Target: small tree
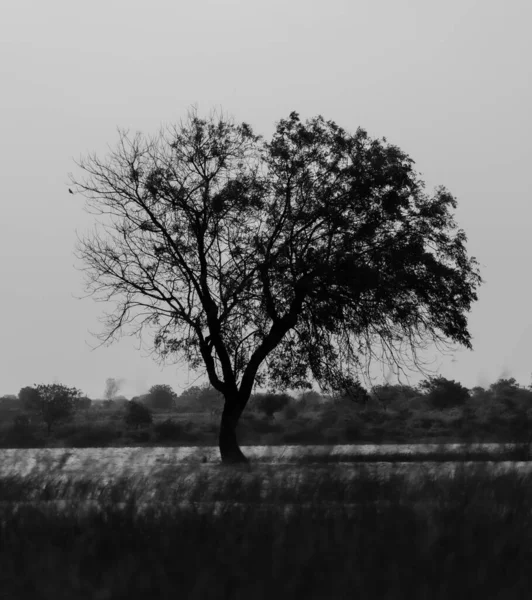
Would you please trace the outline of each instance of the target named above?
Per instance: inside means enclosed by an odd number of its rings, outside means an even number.
[[[177,395],[173,389],[168,385],[164,384],[154,385],[149,389],[147,402],[149,407],[153,409],[165,410],[176,408]]]
[[[277,394],[269,392],[267,393],[261,393],[254,395],[253,400],[256,404],[258,409],[270,418],[274,418],[274,413],[279,412],[285,408],[290,403],[291,398],[287,393]]]
[[[108,400],[114,399],[117,395],[122,385],[123,380],[115,378],[107,378],[106,383],[104,394],[104,398]]]
[[[24,398],[25,406],[26,409],[39,415],[39,416],[46,425],[48,435],[50,435],[53,425],[57,423],[66,421],[71,419],[75,410],[75,403],[82,394],[79,390],[59,384],[41,384],[31,388],[23,388],[19,393],[19,397]],[[35,390],[32,392],[27,390]]]
[[[146,426],[152,424],[152,414],[148,407],[132,400],[127,406],[124,419],[127,426],[137,429],[141,426]]]

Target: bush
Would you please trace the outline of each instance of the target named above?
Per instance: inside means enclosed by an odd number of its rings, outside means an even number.
[[[181,424],[176,422],[171,419],[166,419],[166,420],[155,424],[153,429],[157,436],[161,440],[177,440],[182,437],[183,432],[183,428]]]
[[[68,446],[73,448],[106,447],[117,438],[121,437],[121,432],[109,427],[90,426],[79,430],[65,438],[65,442]]]
[[[274,417],[274,413],[281,411],[284,407],[288,405],[292,399],[287,393],[278,394],[267,392],[269,393],[254,394],[251,401],[257,406],[259,411],[263,412],[267,417],[272,418]]]
[[[19,433],[25,432],[29,432],[31,424],[30,417],[25,414],[19,414],[14,417],[13,423],[13,430]]]
[[[128,433],[126,440],[126,442],[128,438],[131,442],[141,443],[151,442],[151,432],[145,429],[143,430],[133,431]]]
[[[151,425],[152,421],[152,412],[145,406],[132,400],[129,403],[126,408],[126,412],[124,418],[125,422],[128,427],[135,427],[136,430],[141,426]]]
[[[261,420],[255,420],[247,426],[252,430],[257,433],[277,433],[283,431],[283,426],[275,422],[268,420],[263,419]]]
[[[295,419],[298,415],[298,411],[296,407],[294,405],[290,404],[283,409],[282,414],[283,418],[287,420],[291,420]]]

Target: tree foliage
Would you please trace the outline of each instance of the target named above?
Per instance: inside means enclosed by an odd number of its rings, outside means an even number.
[[[259,411],[263,412],[268,418],[273,418],[275,413],[283,410],[290,402],[291,398],[288,394],[284,393],[279,394],[268,392],[266,393],[258,393],[253,396],[253,402]]]
[[[174,391],[169,385],[163,384],[155,385],[151,387],[148,393],[147,404],[151,409],[172,409],[176,407],[177,394]]]
[[[470,396],[469,390],[460,383],[453,380],[449,380],[441,376],[436,378],[431,378],[419,384],[419,388],[425,392],[427,400],[436,408],[441,410],[458,406],[463,406],[468,400]]]
[[[152,414],[148,407],[132,400],[127,404],[126,411],[124,418],[126,425],[137,429],[142,426],[150,425],[152,422]]]
[[[36,413],[46,425],[48,434],[50,434],[54,424],[61,422],[70,420],[75,412],[76,404],[82,396],[82,392],[75,388],[70,388],[61,384],[41,384],[32,388],[28,387],[20,389],[19,398],[26,410]]]

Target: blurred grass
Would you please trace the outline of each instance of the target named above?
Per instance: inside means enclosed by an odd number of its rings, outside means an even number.
[[[530,562],[532,558],[531,477],[515,474],[493,475],[486,464],[459,466],[453,478],[424,474],[414,482],[398,475],[383,480],[362,469],[356,478],[345,477],[345,467],[333,464],[318,464],[309,458],[304,465],[251,464],[248,468],[190,464],[169,471],[165,478],[119,478],[111,482],[42,474],[31,478],[11,477],[0,480],[0,592],[1,598],[92,598],[208,598],[263,599],[278,598],[376,598],[383,599],[528,598],[532,584]],[[200,503],[225,502],[218,514],[200,509]],[[88,498],[98,501],[99,509],[80,510]],[[189,511],[177,508],[185,496],[191,500]],[[294,508],[288,516],[281,509],[290,502]],[[33,505],[20,504],[25,500],[38,501]],[[53,503],[58,500],[66,502],[61,508]],[[140,501],[148,507],[140,512]]]

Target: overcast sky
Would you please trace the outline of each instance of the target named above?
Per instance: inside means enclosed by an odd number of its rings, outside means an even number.
[[[360,125],[373,137],[384,137],[410,155],[430,191],[442,184],[458,198],[457,221],[468,237],[467,252],[478,259],[485,283],[468,318],[474,351],[462,350],[448,357],[433,353],[424,355],[436,371],[469,387],[490,384],[500,377],[514,377],[523,385],[530,385],[532,368],[531,170],[532,88],[531,0],[357,0],[181,1],[94,0],[86,4],[69,0],[3,0],[0,22],[2,92],[0,116],[1,190],[0,235],[0,394],[17,393],[22,386],[58,382],[79,388],[93,398],[102,396],[106,377],[124,377],[123,393],[129,397],[157,383],[171,384],[178,393],[195,381],[194,373],[171,366],[161,369],[135,338],[125,338],[109,348],[90,349],[99,343],[90,333],[102,330],[98,320],[105,306],[83,296],[83,278],[73,253],[77,234],[90,230],[95,218],[84,212],[84,199],[67,193],[69,171],[79,174],[73,161],[93,150],[101,156],[118,141],[117,127],[154,134],[162,124],[180,121],[194,103],[204,115],[217,106],[270,138],[276,122],[295,109],[304,120],[320,114],[352,132]],[[411,371],[410,384],[423,378]]]

